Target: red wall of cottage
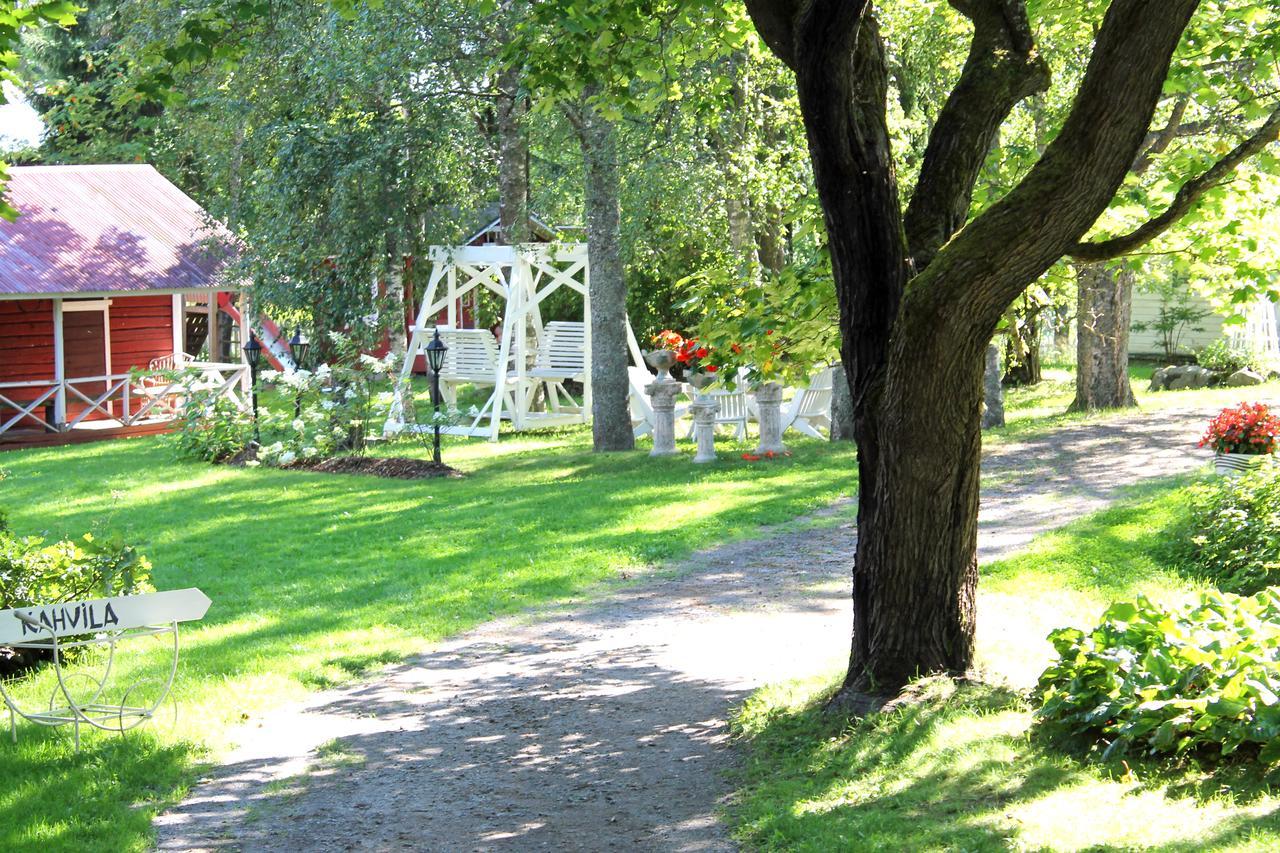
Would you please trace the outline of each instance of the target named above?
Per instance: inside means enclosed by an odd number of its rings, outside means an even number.
[[[172,297],[167,295],[156,296],[113,297],[109,312],[112,363],[111,373],[122,374],[135,367],[147,368],[152,359],[173,354]]]
[[[0,382],[47,381],[55,377],[52,299],[35,300],[0,300]],[[168,294],[130,297],[113,297],[109,309],[111,352],[110,373],[123,374],[135,367],[147,368],[152,359],[173,354],[172,299]],[[45,388],[0,389],[0,393],[17,402],[30,401]],[[88,406],[69,394],[67,419],[72,419]],[[103,388],[84,386],[83,392],[95,397]],[[94,411],[87,419],[96,420],[106,416]],[[7,420],[5,411],[0,404],[0,422]],[[21,426],[39,427],[36,422]]]
[[[52,378],[54,374],[53,309],[51,300],[0,300],[0,383]]]

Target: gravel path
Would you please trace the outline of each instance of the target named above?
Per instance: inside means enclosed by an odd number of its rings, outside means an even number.
[[[655,577],[587,604],[489,623],[384,674],[377,681],[318,694],[304,706],[287,708],[243,727],[237,750],[179,806],[156,820],[159,850],[732,850],[716,814],[729,790],[723,774],[732,762],[724,721],[730,708],[764,683],[836,669],[846,653],[850,621],[847,572],[854,534],[848,502],[828,508],[810,528],[763,532],[759,539],[718,547],[686,559],[673,576]],[[1193,444],[1211,411],[1166,411],[1155,415],[1074,423],[1046,435],[1000,445],[985,454],[979,558],[985,562],[1011,553],[1040,533],[1098,509],[1135,480],[1194,470],[1209,458]]]

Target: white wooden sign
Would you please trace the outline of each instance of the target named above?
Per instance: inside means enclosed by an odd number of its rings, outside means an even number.
[[[50,632],[59,637],[89,634],[101,631],[114,631],[198,620],[204,616],[212,602],[199,588],[186,589],[57,604],[0,611],[0,645],[29,642],[48,638]],[[27,617],[28,622],[18,618],[18,614]]]

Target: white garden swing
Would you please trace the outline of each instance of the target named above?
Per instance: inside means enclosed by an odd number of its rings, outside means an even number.
[[[440,372],[441,393],[450,410],[456,408],[458,386],[472,385],[492,388],[486,401],[467,423],[442,427],[444,433],[498,440],[500,422],[505,419],[517,430],[590,422],[591,405],[589,262],[586,244],[530,243],[514,245],[487,245],[431,248],[428,255],[432,268],[423,299],[413,326],[399,385],[407,388],[413,366],[437,331],[448,348]],[[461,298],[477,288],[486,288],[503,300],[504,308],[500,334],[496,336],[488,329],[459,328]],[[564,286],[582,296],[582,320],[542,322],[541,302]],[[402,399],[396,399],[388,420],[387,431],[428,430],[430,426],[405,423]],[[645,363],[628,321],[626,332],[630,356],[636,366]],[[582,384],[581,398],[576,400],[565,385],[571,381]],[[539,387],[545,389],[542,411],[535,410]],[[446,317],[445,325],[436,324],[442,311]]]

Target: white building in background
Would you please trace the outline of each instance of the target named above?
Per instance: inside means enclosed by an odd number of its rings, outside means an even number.
[[[1226,324],[1226,316],[1216,310],[1209,300],[1193,292],[1185,303],[1187,307],[1205,314],[1202,318],[1184,325],[1177,334],[1176,352],[1186,357],[1227,336],[1236,344],[1248,344],[1280,361],[1280,344],[1277,340],[1278,307],[1265,298],[1261,298],[1250,307],[1244,325]],[[1164,334],[1154,326],[1159,322],[1164,301],[1160,295],[1137,288],[1133,292],[1129,351],[1131,356],[1166,359]]]

